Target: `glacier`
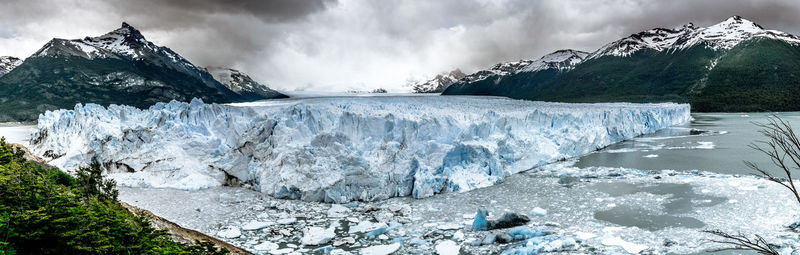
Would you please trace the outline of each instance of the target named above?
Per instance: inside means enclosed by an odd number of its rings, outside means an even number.
[[[159,103],[147,109],[116,105],[105,107],[93,104],[77,105],[71,110],[49,111],[41,115],[30,143],[31,150],[54,166],[69,172],[93,162],[100,162],[112,178],[124,186],[186,189],[190,190],[229,185],[244,185],[274,197],[339,203],[380,200],[398,196],[428,197],[441,192],[460,192],[497,184],[509,175],[557,161],[583,155],[617,142],[688,121],[690,117],[690,105],[673,103],[651,104],[612,103],[590,104],[548,103],[487,97],[435,96],[409,96],[405,97],[340,97],[275,100],[229,105],[207,104],[200,101]]]

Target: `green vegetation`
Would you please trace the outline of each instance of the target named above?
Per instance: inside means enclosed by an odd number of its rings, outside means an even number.
[[[0,139],[0,255],[23,254],[227,254],[228,250],[215,248],[209,243],[199,243],[195,245],[186,245],[172,241],[165,231],[154,229],[146,218],[135,216],[117,201],[117,192],[114,181],[102,179],[102,171],[99,164],[78,170],[74,177],[56,169],[43,166],[25,159],[23,151],[6,143],[4,139]]]
[[[630,56],[623,57],[607,56],[589,60],[576,66],[573,70],[561,73],[551,70],[529,73],[520,73],[503,77],[493,77],[474,83],[455,83],[442,94],[459,95],[493,95],[532,100],[568,102],[672,102],[691,103],[694,111],[707,112],[760,111],[793,111],[800,110],[800,75],[800,47],[776,40],[764,38],[756,38],[741,43],[729,50],[715,51],[701,44],[685,50],[660,52],[652,50],[640,50]]]
[[[460,95],[484,95],[503,96],[515,98],[519,96],[521,92],[532,91],[538,91],[540,85],[545,84],[551,81],[560,75],[560,71],[553,69],[549,69],[536,72],[526,72],[508,76],[498,79],[492,77],[482,80],[470,83],[457,82],[447,87],[443,94]]]
[[[706,85],[702,92],[692,98],[693,110],[704,111],[800,111],[800,57],[800,47],[790,45],[780,41],[765,39],[758,39],[744,42],[732,49],[720,59],[715,68],[709,73]]]

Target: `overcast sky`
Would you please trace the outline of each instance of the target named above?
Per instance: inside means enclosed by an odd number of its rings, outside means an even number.
[[[443,0],[439,1],[347,0],[237,0],[231,1],[191,0],[180,1],[160,0],[0,0],[0,55],[27,57],[52,38],[80,38],[99,35],[117,28],[124,21],[139,29],[146,38],[159,45],[169,47],[199,66],[226,66],[244,71],[260,81],[280,90],[368,90],[381,87],[399,91],[411,80],[418,80],[457,68],[469,73],[503,61],[537,58],[552,51],[569,48],[590,51],[624,36],[654,27],[676,27],[691,21],[700,26],[709,26],[734,15],[740,15],[770,29],[800,34],[800,0],[650,0],[537,0]]]

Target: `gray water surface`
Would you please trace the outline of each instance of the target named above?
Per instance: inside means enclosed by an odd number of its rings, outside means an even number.
[[[697,113],[692,115],[693,121],[684,125],[667,128],[652,134],[617,143],[595,153],[580,158],[576,164],[580,168],[595,166],[632,168],[646,170],[700,170],[728,174],[751,174],[754,172],[745,166],[743,161],[751,161],[765,167],[773,168],[769,159],[762,154],[748,147],[752,143],[763,138],[758,132],[760,128],[752,122],[765,122],[772,113]],[[800,112],[777,113],[777,115],[800,130]]]

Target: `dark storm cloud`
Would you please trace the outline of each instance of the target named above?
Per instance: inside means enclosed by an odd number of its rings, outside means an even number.
[[[0,8],[5,13],[0,19],[0,54],[27,56],[52,37],[78,38],[89,35],[97,35],[119,26],[124,20],[140,29],[148,39],[177,51],[198,65],[232,66],[276,87],[289,90],[301,88],[343,90],[349,89],[400,88],[410,78],[419,79],[456,68],[471,72],[499,62],[537,57],[559,49],[568,48],[591,51],[622,37],[653,27],[673,27],[692,22],[699,26],[709,26],[737,14],[769,28],[800,35],[800,1],[792,0],[606,0],[602,1],[588,0],[469,0],[415,1],[321,0],[224,1],[202,0],[163,1],[155,0],[126,1],[74,0],[1,0]]]
[[[155,27],[159,26],[171,28],[199,23],[203,24],[211,17],[221,15],[228,15],[242,17],[251,17],[266,23],[276,23],[293,21],[314,13],[325,10],[328,5],[335,4],[335,0],[305,0],[301,1],[289,0],[231,0],[227,1],[211,0],[143,0],[134,1],[126,0],[113,0],[114,10],[122,16],[127,17],[141,17],[143,22]]]
[[[280,22],[295,19],[319,11],[324,10],[326,6],[326,2],[334,2],[327,0],[305,0],[301,1],[293,0],[230,0],[226,1],[212,0],[154,0],[124,1],[125,0],[116,2],[123,9],[146,12],[161,9],[170,9],[177,12],[185,12],[192,13],[196,15],[209,15],[218,13],[251,15],[260,19],[266,22]]]

